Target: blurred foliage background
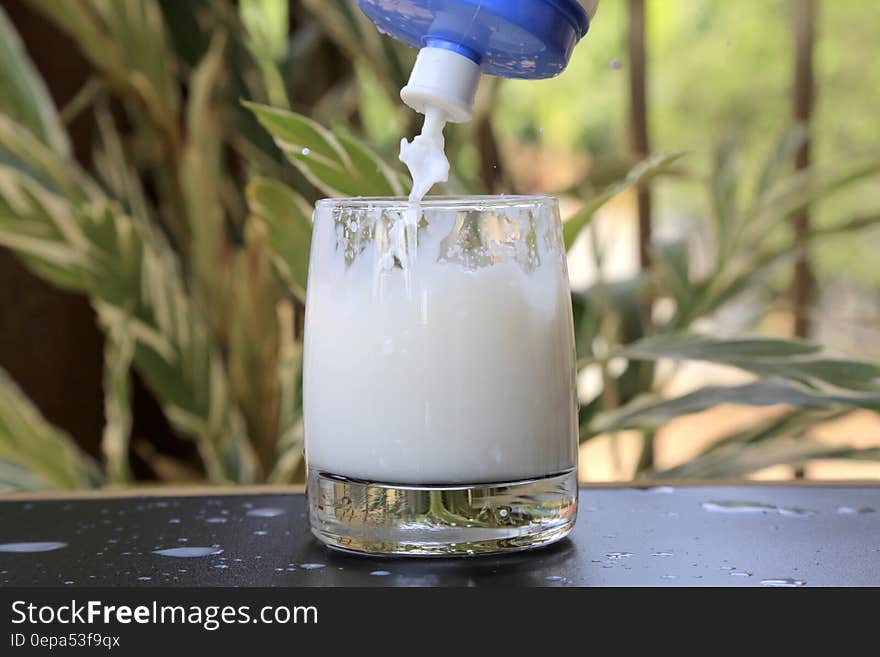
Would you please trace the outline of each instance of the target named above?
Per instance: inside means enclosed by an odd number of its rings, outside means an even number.
[[[408,183],[396,156],[399,140],[418,130],[418,117],[398,101],[415,53],[379,34],[350,0],[3,0],[0,16],[0,272],[0,489],[72,488],[152,482],[294,482],[303,479],[300,380],[302,313],[308,261],[311,204],[321,196],[400,194]],[[443,191],[451,193],[553,193],[563,202],[580,370],[582,469],[583,479],[862,476],[880,475],[879,269],[871,258],[878,244],[880,157],[880,69],[874,25],[880,24],[880,6],[871,1],[780,0],[730,3],[605,0],[564,76],[546,81],[483,80],[473,123],[446,129],[453,176]]]

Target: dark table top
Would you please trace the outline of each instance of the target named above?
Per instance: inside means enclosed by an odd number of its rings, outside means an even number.
[[[848,586],[880,586],[880,511],[880,487],[751,486],[581,489],[579,519],[570,537],[548,548],[517,554],[460,559],[358,557],[331,551],[317,542],[309,532],[303,494],[242,494],[169,497],[134,497],[0,501],[0,586],[654,586],[759,586],[763,585]]]

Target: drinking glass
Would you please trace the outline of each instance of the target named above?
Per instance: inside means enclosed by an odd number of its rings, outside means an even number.
[[[577,503],[577,404],[571,303],[561,224],[556,200],[546,196],[477,196],[473,197],[431,197],[415,205],[402,198],[348,198],[319,200],[315,208],[305,321],[303,398],[310,520],[313,533],[326,544],[339,549],[378,554],[465,555],[526,549],[564,538],[575,522]]]

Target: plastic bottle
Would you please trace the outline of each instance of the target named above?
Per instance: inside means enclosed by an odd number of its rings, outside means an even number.
[[[552,77],[562,72],[567,65],[574,46],[588,31],[599,0],[580,2],[576,0],[359,0],[360,7],[380,31],[420,50],[408,83],[401,91],[402,101],[424,115],[428,107],[442,109],[448,122],[470,121],[475,94],[482,74],[508,78],[535,79]]]

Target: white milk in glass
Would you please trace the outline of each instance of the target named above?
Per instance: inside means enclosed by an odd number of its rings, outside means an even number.
[[[562,234],[555,201],[545,197],[486,197],[483,209],[479,197],[457,200],[436,196],[418,205],[390,199],[349,199],[318,202],[315,215],[306,316],[304,380],[304,417],[307,460],[311,471],[373,482],[418,485],[512,482],[569,472],[576,466],[577,427],[572,320]]]

